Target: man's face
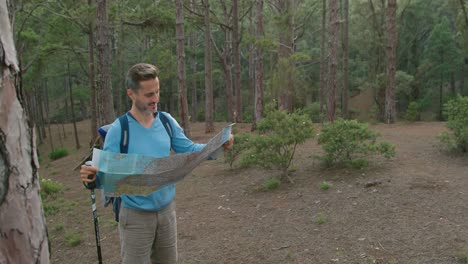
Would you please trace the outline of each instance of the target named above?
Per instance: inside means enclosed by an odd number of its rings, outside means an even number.
[[[135,92],[129,89],[127,93],[128,94],[137,110],[143,114],[154,114],[157,110],[157,104],[159,101],[159,90],[160,92],[159,84],[159,80],[157,77],[156,79],[141,81],[140,84],[140,89]]]

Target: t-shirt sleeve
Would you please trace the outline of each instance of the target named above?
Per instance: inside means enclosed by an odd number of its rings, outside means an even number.
[[[167,117],[167,118],[170,123],[172,130],[172,147],[176,153],[183,153],[194,152],[202,150],[206,145],[207,144],[201,144],[195,143],[185,136],[183,129],[182,129],[178,123],[170,114],[166,113],[164,113]]]
[[[103,150],[111,152],[120,153],[121,128],[120,123],[117,119],[111,126],[108,131],[105,139],[104,144]]]

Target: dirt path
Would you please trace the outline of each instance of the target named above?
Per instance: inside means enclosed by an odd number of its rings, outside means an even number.
[[[439,151],[434,137],[445,129],[443,123],[414,123],[416,124],[376,125],[371,128],[381,132],[384,139],[396,144],[397,156],[391,161],[374,159],[369,169],[358,171],[323,169],[310,157],[321,152],[313,139],[301,146],[295,159],[294,184],[283,184],[278,191],[261,191],[262,184],[273,172],[254,169],[244,170],[231,170],[221,161],[206,162],[194,171],[192,175],[177,185],[177,205],[180,263],[188,264],[203,263],[382,263],[432,263],[437,264],[460,263],[455,257],[464,249],[468,255],[468,156],[451,156]],[[89,195],[78,180],[77,172],[70,171],[86,150],[80,150],[71,156],[43,165],[41,176],[62,182],[67,188],[66,193],[59,195],[54,202],[62,204],[57,214],[48,217],[49,233],[51,238],[53,263],[97,263]],[[119,263],[118,233],[109,208],[103,209],[99,206],[104,263]],[[81,234],[83,240],[80,245],[71,248],[65,240],[65,235],[74,232]],[[194,124],[195,140],[205,141],[210,137],[202,134],[204,124]],[[333,184],[329,190],[323,191],[318,187],[324,179]],[[87,124],[81,123],[80,127],[83,143],[88,133]],[[368,182],[375,182],[376,186],[364,187]]]

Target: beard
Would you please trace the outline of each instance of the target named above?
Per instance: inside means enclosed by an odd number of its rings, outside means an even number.
[[[156,111],[157,113],[157,103],[155,102],[147,104],[139,102],[136,102],[135,107],[136,105],[137,110],[144,114],[154,114]]]

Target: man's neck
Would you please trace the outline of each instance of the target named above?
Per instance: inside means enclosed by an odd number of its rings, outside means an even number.
[[[147,128],[151,127],[155,117],[155,115],[150,113],[145,113],[141,112],[136,109],[132,107],[130,111],[129,111],[134,118],[139,123],[143,126]]]

